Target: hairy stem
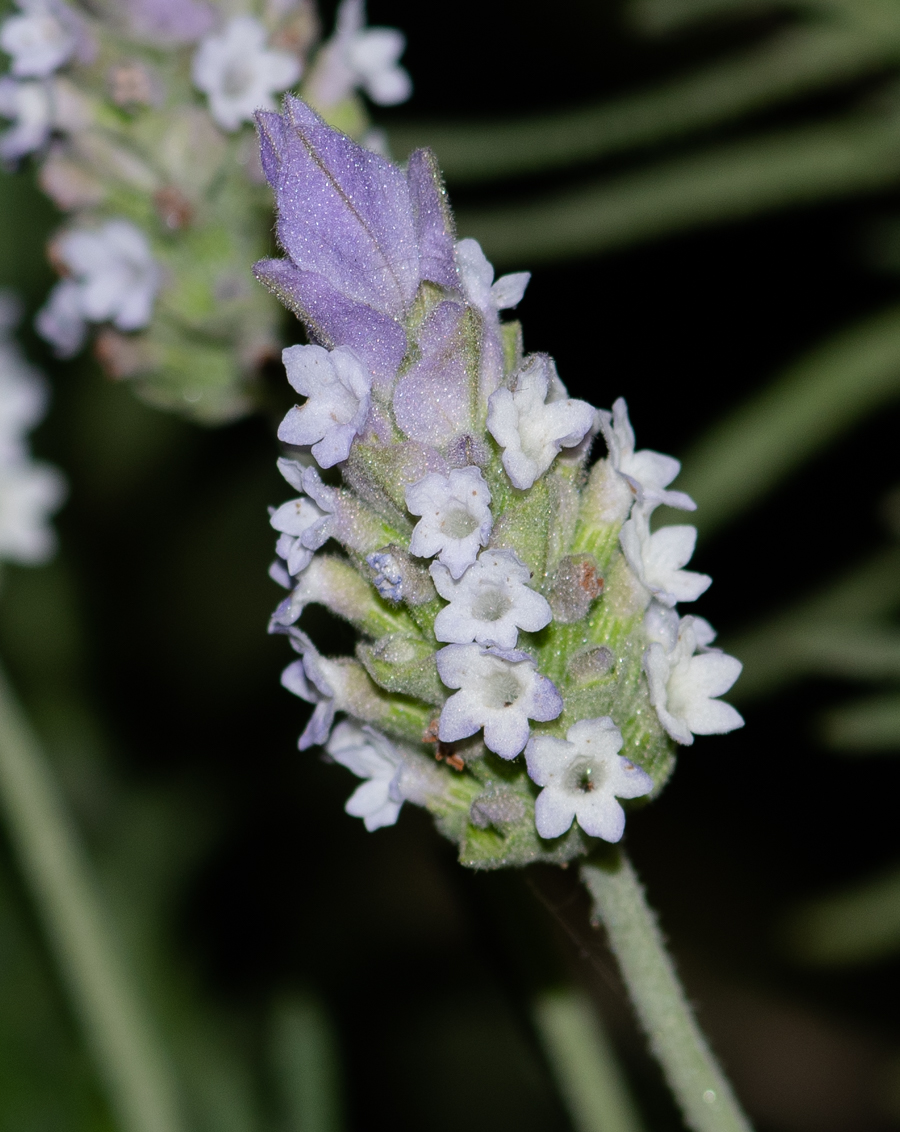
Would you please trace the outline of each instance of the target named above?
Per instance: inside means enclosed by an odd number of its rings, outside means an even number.
[[[582,865],[581,876],[592,898],[595,918],[604,924],[639,1019],[689,1127],[695,1132],[750,1132],[750,1125],[698,1026],[634,870],[623,853],[618,852],[607,861]]]
[[[130,979],[92,871],[44,754],[13,694],[4,673],[0,669],[0,799],[9,837],[74,1008],[80,1020],[106,1088],[109,1102],[123,1132],[178,1132],[182,1129],[173,1082],[156,1035]]]

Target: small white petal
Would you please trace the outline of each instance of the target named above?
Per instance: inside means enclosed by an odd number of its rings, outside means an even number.
[[[490,507],[491,495],[479,467],[452,469],[448,476],[432,473],[407,488],[405,494],[407,508],[412,514],[422,516],[413,531],[409,547],[410,554],[419,557],[439,557],[454,579],[458,579],[475,560],[481,547],[488,543],[493,523]]]
[[[452,644],[439,651],[436,658],[440,677],[448,687],[460,689],[445,702],[440,718],[439,733],[442,742],[452,742],[471,736],[483,727],[485,745],[504,759],[513,759],[525,747],[530,731],[529,720],[547,721],[558,717],[563,707],[562,698],[552,682],[537,672],[535,662],[525,653],[482,648],[474,644],[458,645]]]
[[[511,551],[485,550],[457,582],[453,580],[448,569],[440,563],[433,563],[430,569],[438,593],[450,603],[438,613],[433,627],[438,641],[462,644],[473,642],[510,649],[515,647],[519,629],[535,633],[553,620],[549,602],[526,585],[531,577],[529,569]]]
[[[696,510],[695,502],[683,492],[665,490],[680,470],[680,462],[674,458],[651,450],[635,451],[635,435],[628,416],[627,406],[623,397],[614,402],[612,413],[603,410],[598,413],[599,425],[608,446],[610,462],[615,470],[631,487],[638,501],[649,510],[662,503],[675,508],[686,510]]]
[[[567,831],[575,818],[588,835],[615,842],[622,837],[626,815],[616,798],[633,798],[649,793],[654,785],[648,774],[618,754],[623,744],[621,733],[609,716],[579,721],[568,729],[565,741],[549,736],[533,736],[524,752],[529,776],[543,788],[535,803],[535,817],[538,833],[545,838],[558,837]]]
[[[275,110],[273,94],[291,87],[301,76],[301,64],[295,55],[266,49],[266,31],[262,24],[252,16],[235,16],[222,31],[209,35],[201,41],[192,61],[192,79],[196,87],[207,95],[212,116],[220,126],[229,131],[237,130],[243,122],[252,120],[254,112],[259,109]]]
[[[676,646],[668,652],[662,643],[652,642],[645,653],[643,663],[648,682],[650,698],[662,724],[671,737],[681,744],[691,745],[694,734],[717,734],[726,733],[743,725],[743,719],[735,709],[715,698],[727,692],[739,676],[742,666],[738,660],[715,649],[707,649],[698,654],[697,624],[693,617],[684,617],[681,622]],[[708,639],[708,624],[702,621],[699,626],[702,639]]]
[[[282,357],[290,384],[308,399],[303,406],[291,409],[279,427],[278,436],[283,442],[297,446],[312,446],[312,453],[321,467],[328,468],[348,458],[354,438],[365,430],[370,404],[371,376],[352,349],[342,346],[330,351],[315,345],[289,347],[283,351]]]
[[[539,355],[528,360],[518,375],[515,391],[500,388],[490,396],[487,423],[488,430],[503,449],[503,465],[514,487],[525,491],[546,472],[561,449],[578,445],[590,431],[594,422],[595,410],[585,402],[572,399],[553,399],[551,385],[561,385],[551,359]]]

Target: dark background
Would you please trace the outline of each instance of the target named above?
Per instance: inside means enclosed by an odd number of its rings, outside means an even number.
[[[523,1132],[568,1128],[528,1018],[534,991],[570,976],[592,989],[628,1067],[649,1128],[678,1129],[680,1123],[639,1038],[600,933],[591,931],[574,876],[537,869],[509,875],[473,875],[462,870],[423,814],[406,806],[397,827],[369,834],[341,809],[353,785],[346,772],[294,747],[307,709],[277,684],[290,653],[264,626],[280,591],[265,578],[273,542],[264,508],[286,497],[274,465],[273,420],[260,417],[209,433],[144,407],[85,360],[61,366],[29,338],[28,351],[54,375],[54,405],[35,448],[67,471],[72,497],[58,520],[63,554],[42,571],[7,570],[0,614],[0,636],[10,667],[62,771],[79,816],[127,919],[147,928],[192,994],[232,1028],[236,1046],[264,1080],[265,1031],[272,1002],[291,990],[312,988],[333,1012],[343,1066],[348,1127]],[[630,818],[627,842],[706,1026],[760,1132],[848,1132],[900,1125],[900,988],[900,965],[889,961],[845,972],[814,972],[792,960],[779,934],[782,918],[798,901],[896,862],[898,766],[890,757],[857,760],[826,752],[816,739],[817,713],[849,695],[846,686],[812,679],[747,707],[745,730],[683,749],[675,777],[658,803]],[[520,309],[527,348],[551,352],[571,393],[603,407],[626,395],[641,446],[678,454],[795,357],[852,319],[896,298],[897,280],[871,263],[882,223],[900,212],[894,193],[711,229],[575,263],[537,269]],[[765,34],[771,18],[649,41],[627,32],[615,3],[458,0],[451,6],[370,0],[370,22],[404,28],[416,90],[411,106],[375,115],[437,120],[528,113],[638,88]],[[720,630],[721,643],[889,541],[881,500],[895,482],[900,412],[895,406],[851,432],[716,538],[701,543],[694,564],[716,580],[698,609]],[[6,236],[10,271],[35,306],[51,280],[38,251],[55,218],[23,180],[15,190],[31,224]],[[461,206],[534,192],[560,176],[572,182],[643,159],[633,156],[528,181],[450,193]],[[804,120],[866,92],[847,87],[748,124]],[[41,956],[38,932],[7,852],[3,899]],[[77,1033],[58,992],[50,991],[48,1011],[74,1048]],[[137,861],[147,882],[129,887],[128,861]],[[73,1069],[72,1097],[92,1090]]]

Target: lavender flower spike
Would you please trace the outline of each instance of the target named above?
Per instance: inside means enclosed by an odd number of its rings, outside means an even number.
[[[661,789],[673,766],[676,745],[741,725],[738,713],[718,699],[738,676],[739,662],[709,647],[715,634],[703,619],[679,618],[675,604],[700,597],[711,579],[683,569],[693,550],[696,530],[683,524],[650,532],[649,515],[663,501],[692,508],[687,496],[666,489],[680,467],[671,456],[639,450],[622,400],[609,413],[569,396],[549,355],[522,356],[520,332],[501,318],[523,295],[527,273],[494,279],[493,267],[473,239],[452,243],[452,223],[429,155],[414,154],[407,174],[328,128],[302,104],[288,98],[284,115],[260,115],[264,164],[279,201],[279,236],[289,258],[258,265],[258,272],[305,320],[315,344],[285,351],[288,380],[307,400],[287,415],[278,434],[295,452],[278,464],[289,483],[304,493],[271,514],[280,534],[274,578],[291,591],[272,616],[272,632],[286,631],[303,657],[285,672],[282,682],[315,707],[299,746],[326,742],[337,712],[344,715],[326,749],[364,780],[346,807],[373,829],[396,821],[402,801],[425,806],[473,869],[568,861],[623,836],[629,800]],[[312,602],[326,607],[358,629],[355,656],[322,657],[299,626]],[[610,453],[589,472],[584,468],[596,430],[603,429]],[[327,485],[307,460],[332,469]],[[328,539],[338,552],[317,553]]]
[[[356,350],[376,377],[391,379],[408,347],[404,322],[423,279],[458,292],[453,235],[436,167],[430,155],[421,150],[411,157],[407,175],[384,158],[361,148],[331,128],[303,102],[288,95],[282,115],[266,112],[257,114],[264,172],[274,191],[278,212],[277,235],[288,259],[259,261],[254,267],[257,277],[303,320],[315,342],[328,347],[349,346]]]

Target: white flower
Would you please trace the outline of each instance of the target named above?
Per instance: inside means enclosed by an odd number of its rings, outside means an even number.
[[[696,503],[684,492],[664,490],[679,473],[681,465],[677,459],[651,450],[635,451],[635,435],[629,420],[625,398],[617,398],[611,413],[605,410],[598,411],[599,423],[608,447],[610,463],[629,485],[640,503],[654,506],[661,504],[684,510],[696,510]]]
[[[288,575],[295,576],[308,567],[314,551],[323,545],[331,535],[333,503],[331,499],[332,490],[322,484],[314,468],[304,468],[294,460],[278,459],[278,467],[285,479],[304,494],[270,511],[270,525],[281,534],[276,545],[276,554],[287,562]],[[280,574],[275,573],[275,581],[282,581]]]
[[[529,359],[519,373],[515,392],[502,387],[490,395],[487,422],[488,430],[503,449],[502,462],[512,484],[518,489],[527,489],[548,470],[561,448],[577,446],[593,427],[596,411],[586,402],[565,397],[565,390],[558,378],[552,360],[548,357],[539,355]]]
[[[0,116],[13,120],[14,124],[0,136],[0,157],[5,161],[13,161],[44,146],[53,126],[53,111],[51,95],[46,83],[35,81],[18,82],[4,77],[0,82]]]
[[[343,0],[338,11],[335,34],[322,50],[311,80],[313,102],[324,107],[334,106],[349,97],[357,87],[363,89],[375,103],[386,106],[399,104],[407,100],[412,92],[412,84],[409,74],[397,64],[406,44],[405,36],[399,30],[385,27],[365,28],[364,0]]]
[[[52,0],[16,0],[23,14],[8,17],[0,27],[0,46],[12,59],[11,71],[14,76],[46,78],[71,56],[77,44],[74,18],[63,5]]]
[[[314,705],[313,713],[298,742],[299,749],[304,750],[312,746],[325,744],[331,730],[336,710],[336,692],[328,678],[330,665],[318,652],[309,637],[299,629],[291,628],[289,632],[292,646],[300,655],[300,659],[289,665],[283,672],[281,678],[282,686],[305,701]]]
[[[517,642],[519,629],[536,633],[553,619],[547,600],[527,585],[531,578],[531,571],[509,550],[484,550],[457,582],[453,580],[448,569],[440,563],[432,563],[430,572],[438,593],[450,603],[438,613],[434,623],[434,632],[438,641],[465,644],[473,642],[512,650]]]
[[[479,468],[472,466],[451,470],[448,477],[433,472],[407,488],[405,494],[407,508],[412,514],[422,516],[413,531],[409,547],[411,555],[428,558],[438,555],[441,562],[448,568],[452,578],[458,579],[475,560],[481,547],[488,543],[493,523],[490,507],[491,494]]]
[[[667,526],[651,534],[649,528],[649,518],[643,508],[635,507],[630,518],[620,530],[620,544],[629,565],[637,577],[661,604],[672,606],[681,601],[694,601],[710,586],[712,579],[706,575],[682,569],[691,558],[696,544],[697,532],[695,527],[688,525]]]
[[[356,789],[345,805],[345,812],[353,816],[363,818],[367,831],[395,824],[404,800],[398,791],[398,781],[403,765],[403,758],[397,749],[386,737],[370,727],[361,727],[348,721],[343,721],[335,727],[326,747],[328,754],[358,777],[367,780]]]
[[[649,685],[650,699],[664,728],[677,743],[692,745],[694,734],[724,734],[743,725],[743,719],[733,707],[716,699],[731,688],[743,668],[740,661],[715,649],[704,648],[699,642],[711,640],[711,628],[707,622],[688,616],[681,620],[676,645],[668,652],[665,645],[657,642],[651,643],[644,655],[643,664]],[[698,644],[703,650],[698,655]]]
[[[453,742],[473,735],[483,727],[485,745],[504,759],[513,759],[524,749],[530,733],[529,720],[548,721],[557,717],[563,709],[562,697],[552,682],[537,671],[534,660],[525,652],[481,648],[475,644],[452,644],[438,651],[436,658],[439,675],[447,687],[460,689],[445,702],[439,721],[439,739],[444,742]]]
[[[44,562],[52,555],[56,546],[56,536],[49,524],[49,516],[59,507],[65,496],[65,483],[61,474],[51,466],[28,460],[0,468],[0,558],[24,564],[36,564]]]
[[[259,109],[272,110],[276,108],[272,95],[290,87],[301,77],[300,61],[292,54],[266,49],[266,30],[260,22],[251,16],[235,16],[221,32],[210,34],[202,40],[192,62],[192,79],[196,87],[207,95],[212,116],[219,125],[230,131],[237,130],[243,122],[252,120],[254,112]]]
[[[152,255],[147,239],[141,231],[127,220],[112,220],[93,230],[82,229],[68,232],[56,241],[56,253],[72,275],[55,286],[47,303],[39,313],[36,321],[39,332],[56,346],[59,353],[65,356],[74,353],[83,341],[86,321],[101,322],[109,319],[119,330],[130,331],[146,326],[151,319],[154,300],[162,281],[162,272]]]
[[[524,752],[528,771],[533,781],[544,788],[535,801],[535,822],[539,834],[546,838],[559,837],[569,829],[574,818],[586,834],[612,842],[619,842],[624,831],[625,813],[616,798],[634,798],[649,793],[653,787],[651,776],[617,753],[623,745],[622,734],[609,716],[579,721],[567,730],[566,740],[540,735],[531,738]]]
[[[484,254],[477,240],[468,238],[456,242],[456,260],[466,298],[474,306],[486,314],[514,307],[521,301],[531,276],[529,272],[506,274],[494,283],[494,269]]]
[[[348,458],[353,439],[364,430],[369,412],[372,378],[352,349],[342,346],[330,351],[318,345],[300,345],[287,348],[281,354],[289,382],[297,392],[308,398],[304,405],[292,408],[281,423],[278,432],[279,440],[297,446],[312,445],[312,453],[321,467],[328,468]]]

